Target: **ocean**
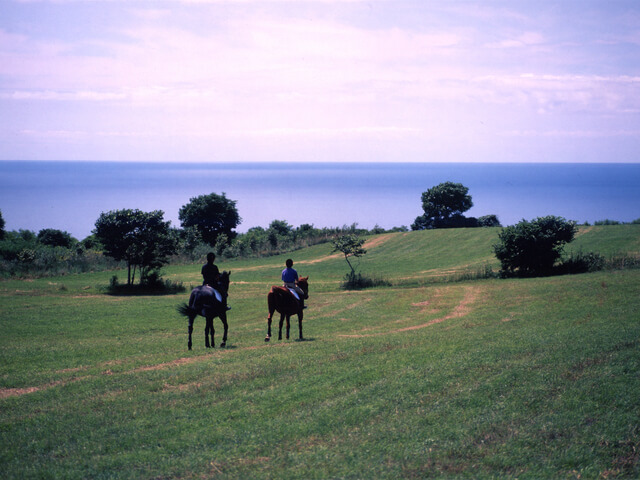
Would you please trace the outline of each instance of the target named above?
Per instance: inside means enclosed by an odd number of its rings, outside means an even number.
[[[36,232],[46,227],[66,231],[81,240],[90,234],[100,213],[118,209],[162,210],[175,228],[180,226],[177,211],[194,197],[215,192],[235,201],[242,222],[236,231],[242,233],[253,227],[267,227],[274,220],[283,220],[295,227],[310,223],[319,228],[357,224],[361,228],[410,226],[421,213],[421,193],[447,180],[468,186],[474,205],[466,216],[496,215],[504,226],[546,215],[556,215],[581,223],[609,219],[627,222],[640,218],[640,164],[591,164],[407,163],[152,163],[36,161],[0,161],[0,209],[8,230],[26,229]]]

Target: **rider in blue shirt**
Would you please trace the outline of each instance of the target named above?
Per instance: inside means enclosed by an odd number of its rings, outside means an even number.
[[[299,295],[300,300],[303,304],[304,309],[304,296],[305,296],[304,292],[295,282],[299,279],[298,274],[296,270],[292,268],[293,264],[292,259],[286,259],[286,268],[282,272],[282,279],[284,286],[293,290]]]

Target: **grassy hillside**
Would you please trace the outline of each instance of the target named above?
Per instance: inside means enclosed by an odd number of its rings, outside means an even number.
[[[193,352],[186,351],[186,322],[174,310],[188,295],[115,297],[104,295],[98,287],[107,284],[112,272],[0,283],[0,465],[4,478],[459,478],[637,478],[640,474],[640,376],[640,269],[548,278],[435,282],[456,273],[488,264],[499,268],[490,248],[497,238],[496,229],[428,231],[381,235],[370,238],[359,269],[388,278],[392,287],[345,293],[338,286],[348,268],[343,258],[331,255],[328,243],[291,254],[301,275],[310,275],[310,297],[304,323],[306,342],[273,340],[265,345],[266,294],[270,285],[277,284],[285,257],[218,264],[232,273],[229,349],[205,350],[202,318],[197,318]],[[639,252],[640,227],[626,226],[584,227],[572,247],[608,254]],[[167,277],[193,285],[200,283],[199,265],[167,267]]]

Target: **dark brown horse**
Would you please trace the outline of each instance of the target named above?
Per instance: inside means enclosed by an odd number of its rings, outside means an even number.
[[[230,272],[224,271],[220,276],[220,280],[216,288],[222,297],[222,302],[218,299],[213,288],[208,285],[198,286],[192,290],[188,304],[183,304],[178,307],[178,312],[187,317],[189,321],[188,328],[188,349],[192,350],[192,339],[193,325],[196,315],[204,316],[206,321],[205,328],[205,348],[215,347],[214,342],[214,337],[215,331],[213,325],[213,319],[218,316],[223,323],[224,329],[223,340],[219,347],[226,347],[228,329],[226,296],[228,292]],[[211,342],[208,339],[210,334]]]
[[[296,283],[304,293],[304,299],[299,300],[285,287],[277,286],[273,286],[267,296],[269,314],[267,320],[268,324],[267,335],[264,342],[270,342],[272,318],[275,311],[280,312],[279,333],[278,339],[282,340],[282,329],[284,320],[286,317],[286,339],[289,339],[290,329],[290,318],[293,314],[298,316],[299,332],[299,339],[303,340],[302,326],[303,316],[303,300],[308,298],[308,276],[299,279]]]

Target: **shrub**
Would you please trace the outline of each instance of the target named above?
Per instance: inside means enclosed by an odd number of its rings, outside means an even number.
[[[499,235],[500,243],[494,245],[494,251],[502,267],[501,272],[503,276],[519,276],[524,277],[546,275],[552,274],[555,262],[560,258],[565,244],[572,241],[577,230],[575,222],[566,220],[562,217],[546,216],[530,221],[523,220],[515,225],[504,228]]]
[[[113,275],[110,280],[109,285],[105,290],[108,295],[119,295],[123,296],[132,295],[168,295],[182,293],[187,291],[182,282],[174,282],[170,280],[163,280],[158,271],[153,271],[145,276],[145,281],[139,284],[120,284],[116,275]]]
[[[592,272],[601,270],[605,267],[606,261],[602,255],[592,252],[584,253],[580,251],[574,255],[573,253],[565,260],[561,264],[557,269],[557,273],[561,273],[572,274]]]
[[[599,226],[618,225],[619,225],[622,223],[616,220],[604,219],[606,220],[602,220],[596,221],[595,220],[594,225]]]
[[[618,254],[612,256],[606,261],[605,268],[612,269],[629,269],[640,268],[640,256],[636,255],[622,254]]]
[[[341,284],[341,288],[348,290],[356,290],[381,286],[391,286],[390,282],[381,278],[374,278],[363,276],[362,274],[353,272],[348,272],[345,276],[344,282]]]

